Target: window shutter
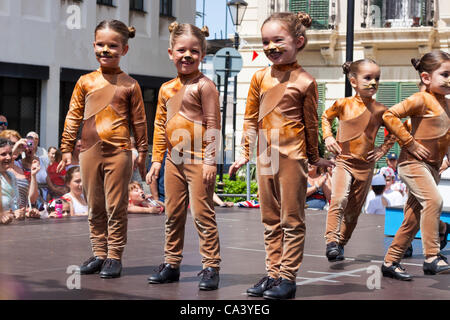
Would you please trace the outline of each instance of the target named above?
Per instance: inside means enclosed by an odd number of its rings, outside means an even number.
[[[329,9],[329,0],[310,0],[310,4],[309,13],[311,15],[312,21],[312,26],[310,26],[314,29],[327,29],[328,27]]]
[[[289,11],[294,12],[302,11],[305,12],[309,12],[308,8],[309,6],[309,1],[307,0],[290,0],[289,3]]]
[[[415,93],[419,91],[417,84],[413,82],[408,82],[406,83],[400,83],[399,102],[404,100],[409,97]]]
[[[326,97],[325,92],[326,88],[325,83],[319,83],[317,84],[318,88],[318,100],[319,98],[318,105],[318,114],[319,118],[320,118],[325,108],[325,101]]]
[[[380,83],[377,93],[376,98],[377,101],[383,104],[388,107],[390,107],[398,103],[399,99],[399,84],[395,82],[383,82],[385,83]]]

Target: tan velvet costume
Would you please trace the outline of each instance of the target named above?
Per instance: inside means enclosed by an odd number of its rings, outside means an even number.
[[[257,71],[252,79],[248,95],[244,121],[243,148],[243,156],[249,160],[257,139],[258,141],[257,156],[257,167],[259,191],[266,254],[266,269],[270,277],[275,278],[281,277],[293,281],[302,261],[306,228],[304,211],[307,185],[307,162],[316,163],[319,159],[318,148],[317,83],[298,63],[285,65],[276,65]]]
[[[327,243],[334,242],[344,246],[349,240],[356,226],[357,221],[371,185],[375,162],[367,160],[368,153],[374,149],[375,138],[379,128],[383,123],[382,116],[387,108],[374,100],[370,100],[370,109],[365,105],[360,95],[337,100],[333,105],[322,114],[322,121],[323,139],[334,135],[331,130],[332,120],[337,117],[340,121],[336,139],[343,152],[336,157],[336,166],[333,171],[331,202],[327,217],[327,223],[325,237]],[[395,142],[395,136],[387,135],[381,149],[385,154]]]
[[[398,104],[390,108],[382,117],[390,131],[396,135],[400,141],[402,148],[399,159],[399,176],[408,188],[408,200],[404,209],[404,220],[396,234],[393,241],[386,254],[385,261],[389,263],[400,261],[405,251],[420,228],[422,236],[422,241],[425,258],[435,256],[440,252],[439,228],[440,223],[439,219],[443,204],[437,185],[439,181],[439,168],[445,155],[449,153],[450,135],[450,112],[445,97],[428,92],[420,92],[415,94]],[[425,161],[419,161],[405,148],[416,141],[430,150],[430,155]],[[411,117],[411,130],[402,124],[400,118]]]
[[[127,221],[128,187],[132,172],[131,147],[129,127],[130,122],[133,130],[137,148],[139,152],[147,152],[148,147],[146,117],[141,90],[137,81],[118,69],[111,69],[101,68],[96,71],[81,77],[75,86],[66,120],[60,148],[63,153],[72,152],[80,125],[83,123],[81,142],[80,164],[83,186],[89,209],[89,215],[90,237],[94,255],[103,259],[108,258],[121,259],[127,237]]]
[[[204,185],[203,180],[203,164],[216,166],[216,150],[220,135],[220,115],[219,96],[214,83],[200,72],[188,75],[180,75],[162,86],[159,93],[154,136],[152,162],[162,162],[166,148],[168,152],[165,170],[166,210],[167,217],[165,224],[165,262],[177,267],[181,264],[184,241],[184,235],[187,210],[189,203],[200,241],[199,245],[203,267],[219,268],[220,260],[219,240],[213,201],[214,185]]]

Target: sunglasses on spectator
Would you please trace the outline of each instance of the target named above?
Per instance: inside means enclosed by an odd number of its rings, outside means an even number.
[[[4,126],[8,126],[8,122],[0,121],[0,125]]]

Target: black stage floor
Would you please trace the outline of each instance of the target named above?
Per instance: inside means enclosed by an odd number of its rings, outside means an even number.
[[[246,296],[246,289],[256,283],[265,273],[264,263],[263,230],[258,209],[238,208],[216,208],[220,236],[222,263],[220,275],[221,279],[219,290],[209,292],[199,291],[197,274],[201,269],[201,257],[198,251],[198,238],[191,219],[187,221],[184,256],[179,283],[149,285],[146,279],[163,260],[163,246],[164,216],[129,215],[128,242],[123,259],[124,268],[121,278],[108,280],[101,279],[98,274],[78,277],[69,268],[80,264],[91,255],[88,231],[87,218],[72,218],[65,220],[23,221],[0,227],[0,299],[78,300],[107,299],[194,300],[262,300]],[[414,256],[403,261],[405,266],[414,277],[414,281],[405,282],[379,277],[382,259],[392,238],[384,236],[384,216],[370,215],[361,215],[358,225],[350,242],[345,248],[346,261],[330,264],[324,256],[325,247],[323,235],[325,226],[326,215],[324,211],[307,210],[307,234],[303,263],[298,274],[296,299],[335,300],[450,300],[450,275],[425,276],[422,271],[423,258],[420,240],[414,240]],[[450,245],[442,252],[450,257]]]

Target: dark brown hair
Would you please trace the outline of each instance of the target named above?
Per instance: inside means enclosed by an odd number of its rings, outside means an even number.
[[[202,53],[206,55],[207,44],[206,39],[209,35],[209,30],[207,26],[203,26],[201,29],[191,24],[180,24],[175,21],[170,24],[168,28],[170,33],[170,46],[172,49],[177,38],[183,35],[189,34],[194,36],[201,42],[202,48]]]
[[[279,13],[274,13],[265,20],[261,28],[268,22],[273,21],[279,21],[283,23],[287,28],[287,30],[295,40],[300,37],[304,37],[304,42],[302,46],[297,50],[300,51],[307,45],[306,28],[310,27],[312,23],[312,19],[311,19],[310,15],[304,12],[293,13],[289,12],[277,12]]]
[[[76,172],[80,172],[80,168],[79,166],[76,166],[69,168],[66,173],[64,180],[66,185],[68,185],[71,181],[73,177]]]
[[[352,77],[356,77],[356,75],[359,71],[359,67],[363,64],[370,63],[374,64],[378,66],[378,65],[374,60],[366,58],[367,59],[363,59],[357,60],[353,62],[349,61],[345,62],[342,66],[343,72],[348,78]]]
[[[414,67],[420,74],[423,72],[431,73],[440,67],[443,62],[450,60],[450,55],[447,53],[440,50],[435,50],[425,54],[421,59],[411,58],[411,62]]]
[[[110,29],[118,33],[122,36],[123,40],[123,44],[125,45],[129,42],[127,41],[131,38],[134,38],[136,33],[136,29],[133,27],[129,27],[122,22],[123,21],[115,20],[104,20],[98,24],[95,30],[95,36],[97,33],[97,31],[105,29]]]

